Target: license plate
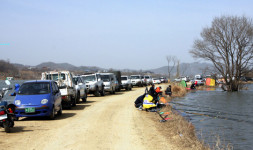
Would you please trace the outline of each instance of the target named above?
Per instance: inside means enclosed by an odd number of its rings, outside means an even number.
[[[7,119],[7,114],[3,115],[1,115],[0,118],[0,120]]]
[[[25,108],[25,113],[34,113],[35,112],[35,108],[33,107],[28,107],[30,108]]]

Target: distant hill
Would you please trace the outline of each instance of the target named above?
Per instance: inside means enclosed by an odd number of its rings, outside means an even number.
[[[95,67],[91,66],[80,66],[78,67],[68,63],[59,63],[49,62],[46,62],[42,63],[34,67],[41,69],[44,67],[50,68],[52,70],[62,70],[77,71],[92,71],[103,70],[105,69],[101,68],[94,66]]]
[[[184,63],[180,64],[179,70],[180,74],[180,75],[185,76],[193,76],[197,74],[211,74],[213,71],[213,65],[208,63],[201,63],[196,62],[192,63]],[[164,66],[159,68],[153,69],[148,70],[151,71],[155,73],[168,75],[168,67],[166,66]],[[171,73],[173,75],[171,76],[175,76],[177,72],[177,66],[175,66]]]
[[[110,70],[94,66],[80,66],[78,67],[68,63],[59,63],[49,62],[45,62],[36,66],[32,66],[34,68],[42,69],[44,68],[48,68],[51,70],[65,70],[74,71],[91,72],[101,71]],[[180,64],[180,75],[183,76],[193,76],[197,74],[211,74],[213,66],[212,64],[206,63],[201,63],[196,62],[192,63],[184,63]],[[143,72],[152,72],[156,74],[162,74],[167,76],[168,74],[168,70],[167,66],[162,66],[164,67],[154,68],[156,69],[143,70]],[[31,66],[26,66],[21,64],[12,64],[16,67],[20,69],[24,68],[28,68]],[[123,69],[120,71],[125,72],[139,72],[139,70],[127,69]],[[172,73],[172,77],[176,75],[176,73],[177,67],[175,66],[171,73]]]

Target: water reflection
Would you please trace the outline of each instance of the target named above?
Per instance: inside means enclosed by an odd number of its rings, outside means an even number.
[[[196,127],[197,131],[202,132],[202,136],[205,140],[212,145],[216,140],[215,136],[219,135],[222,140],[226,143],[232,143],[234,149],[251,149],[253,146],[253,108],[252,110],[253,104],[253,83],[248,85],[248,90],[237,92],[230,92],[232,93],[222,91],[220,88],[207,88],[202,91],[197,91],[188,93],[186,97],[182,98],[175,99],[172,103],[179,109],[189,114],[192,120],[191,121]]]

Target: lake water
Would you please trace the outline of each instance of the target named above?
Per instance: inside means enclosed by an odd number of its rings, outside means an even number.
[[[188,93],[186,97],[174,99],[173,104],[176,108],[186,113],[191,116],[191,121],[195,126],[199,137],[205,140],[205,142],[212,146],[215,143],[217,135],[220,137],[222,143],[226,145],[230,142],[235,150],[246,150],[253,149],[253,84],[247,84],[248,90],[244,90],[239,92],[230,92],[232,93],[222,91],[220,88],[208,88],[202,91],[196,91]]]

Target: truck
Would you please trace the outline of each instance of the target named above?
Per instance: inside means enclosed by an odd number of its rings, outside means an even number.
[[[89,74],[81,75],[81,78],[85,81],[87,90],[88,92],[88,94],[93,94],[98,97],[99,96],[103,96],[105,95],[104,84],[102,78],[101,80],[101,76],[100,73],[92,73],[94,74]]]
[[[59,88],[62,98],[62,106],[66,108],[71,108],[71,106],[76,106],[77,97],[76,93],[75,86],[73,79],[73,74],[69,71],[51,71],[49,72],[43,72],[42,75],[41,80],[52,80],[56,82]]]

